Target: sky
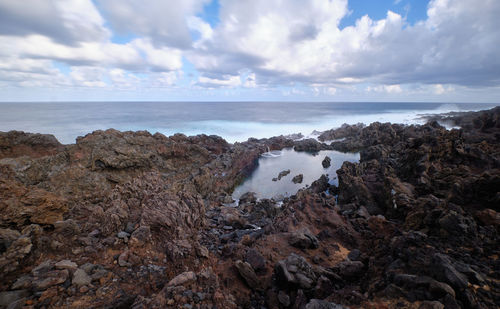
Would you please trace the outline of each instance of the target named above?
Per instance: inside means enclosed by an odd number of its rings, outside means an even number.
[[[500,1],[494,0],[185,0],[0,0],[0,101],[306,101],[487,102],[500,103]]]

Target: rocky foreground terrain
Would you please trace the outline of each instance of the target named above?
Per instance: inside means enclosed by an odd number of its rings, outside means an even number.
[[[97,131],[77,139],[76,144],[62,145],[52,136],[11,131],[0,135],[0,308],[402,308],[498,308],[500,304],[500,248],[498,237],[500,228],[500,107],[489,111],[456,115],[445,120],[463,128],[448,131],[435,121],[419,126],[374,123],[368,126],[346,126],[325,132],[319,137],[320,141],[335,140],[332,144],[309,140],[295,141],[282,137],[231,144],[216,136],[152,135],[146,132]],[[252,193],[245,194],[236,207],[223,206],[232,202],[231,192],[255,167],[259,155],[268,150],[277,150],[293,146],[299,151],[330,149],[361,152],[360,163],[345,162],[338,172],[339,187],[330,186],[324,175],[309,187],[282,201],[257,200]]]

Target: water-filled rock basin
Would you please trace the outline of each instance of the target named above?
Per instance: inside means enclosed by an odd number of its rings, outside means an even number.
[[[238,200],[245,192],[255,192],[258,198],[275,198],[281,196],[286,197],[294,194],[300,189],[309,185],[323,174],[327,174],[331,184],[338,185],[338,181],[336,171],[340,168],[344,161],[359,162],[359,153],[346,153],[330,150],[321,151],[317,153],[297,152],[290,148],[278,151],[267,152],[261,155],[258,161],[258,166],[248,178],[239,186],[233,191],[233,199]],[[324,168],[322,162],[326,156],[331,157],[331,166]],[[294,183],[291,179],[300,174],[304,175],[301,183]],[[279,173],[290,169],[291,172],[277,180]]]

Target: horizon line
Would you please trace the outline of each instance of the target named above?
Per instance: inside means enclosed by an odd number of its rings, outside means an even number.
[[[85,100],[79,101],[75,100],[67,101],[50,101],[45,100],[41,101],[0,101],[0,104],[17,103],[389,103],[416,104],[414,103],[423,104],[500,104],[500,102],[489,102],[451,101],[309,101],[305,100],[301,101],[265,100],[242,100],[238,101],[222,100],[202,100],[198,101],[188,100],[143,100],[145,101],[137,100]]]

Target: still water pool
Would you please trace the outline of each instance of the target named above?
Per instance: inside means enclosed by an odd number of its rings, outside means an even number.
[[[336,151],[325,150],[314,154],[303,152],[296,152],[291,148],[278,151],[273,151],[262,154],[258,161],[258,166],[251,176],[233,191],[233,198],[237,199],[246,192],[255,192],[258,198],[272,198],[281,195],[285,197],[295,194],[298,190],[309,185],[323,174],[327,174],[332,184],[338,185],[336,170],[340,168],[344,161],[359,162],[359,153],[344,153]],[[322,162],[326,156],[331,157],[331,166],[323,169]],[[296,184],[292,182],[292,178],[299,174],[303,174],[303,182]],[[290,170],[290,173],[277,181],[273,181],[273,178],[277,178],[278,174],[285,170]]]

